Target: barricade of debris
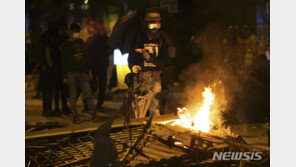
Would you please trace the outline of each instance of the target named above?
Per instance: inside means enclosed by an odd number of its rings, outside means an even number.
[[[46,135],[46,134],[30,137],[26,137],[26,166],[91,166],[95,167],[102,166],[110,166],[114,167],[121,166],[166,166],[170,167],[197,166],[240,166],[269,166],[269,146],[252,145],[248,144],[241,137],[222,137],[209,133],[193,131],[190,129],[168,123],[168,116],[162,116],[163,120],[157,118],[158,121],[153,121],[154,117],[152,115],[139,125],[131,125],[134,120],[130,120],[130,109],[127,101],[122,106],[119,111],[113,114],[110,119],[104,122],[95,130],[79,130],[74,133],[67,131]],[[252,158],[248,160],[243,159],[229,160],[213,159],[214,153],[237,152],[253,152],[255,151],[262,153],[262,159],[254,161]],[[125,116],[125,125],[116,128],[112,128],[112,121],[120,114]]]
[[[200,132],[196,133],[182,127],[167,125],[169,124],[153,123],[147,121],[140,126],[112,128],[111,132],[106,140],[100,138],[101,142],[111,147],[106,147],[105,150],[100,150],[107,155],[114,143],[115,149],[111,154],[111,159],[114,158],[113,162],[113,166],[245,166],[242,164],[254,166],[266,166],[269,162],[269,148],[265,147],[255,146],[246,144],[243,140],[235,138],[224,138],[207,133]],[[97,159],[107,158],[103,156],[98,157],[95,152],[95,147],[96,135],[94,131],[75,134],[54,136],[46,138],[26,140],[26,161],[27,166],[90,166]],[[259,151],[263,152],[263,159],[259,161],[246,160],[236,161],[213,160],[213,152],[221,152],[236,151],[247,152],[254,151]]]

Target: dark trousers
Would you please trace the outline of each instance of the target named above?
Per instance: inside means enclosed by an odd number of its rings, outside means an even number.
[[[97,87],[98,86],[99,86],[98,89],[99,89],[97,101],[97,107],[101,107],[105,100],[106,92],[107,81],[107,77],[106,70],[98,71],[100,70],[95,70],[94,74],[93,75],[94,77],[92,81],[91,82],[91,86],[92,84],[96,93]]]
[[[69,98],[69,95],[68,86],[62,82],[62,76],[60,70],[57,74],[56,80],[55,95],[55,107],[58,108],[59,108],[59,101],[60,97],[62,101],[62,106],[63,108],[67,106],[67,98]]]
[[[44,79],[43,102],[43,111],[50,112],[52,111],[52,100],[54,92],[54,91],[56,84],[56,72],[54,68],[46,68],[45,71],[44,75]]]
[[[68,77],[70,96],[70,107],[74,117],[77,117],[76,104],[77,94],[77,90],[79,89],[82,91],[83,95],[86,100],[91,114],[94,115],[95,115],[95,108],[93,103],[93,99],[92,99],[90,86],[89,82],[89,78],[87,74],[86,73],[82,73],[74,72],[72,73],[68,73]]]
[[[39,76],[40,74],[38,81],[37,88],[36,92],[37,90],[37,96],[38,96],[42,95],[40,94],[43,93],[44,87],[44,74],[45,76],[44,71],[45,70],[41,69],[40,70]]]
[[[99,108],[101,107],[105,100],[107,84],[107,74],[106,70],[93,70],[93,80],[90,81],[91,89],[92,92],[96,92],[99,89],[97,100],[97,104],[96,107]],[[86,109],[88,109],[88,106],[86,102],[86,99],[83,99],[84,107]],[[77,92],[79,92],[78,95],[79,97],[80,91]]]

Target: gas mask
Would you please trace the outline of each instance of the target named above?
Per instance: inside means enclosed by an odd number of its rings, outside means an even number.
[[[150,21],[152,22],[148,22],[147,24],[149,31],[153,32],[154,33],[158,31],[161,27],[161,22],[159,21]]]

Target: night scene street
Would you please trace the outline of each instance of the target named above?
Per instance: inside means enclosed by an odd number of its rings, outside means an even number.
[[[73,166],[80,167],[209,167],[270,167],[270,0],[90,0],[25,0],[25,167]]]

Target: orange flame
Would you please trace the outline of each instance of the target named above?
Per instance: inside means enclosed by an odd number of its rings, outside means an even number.
[[[192,113],[185,108],[180,109],[179,107],[178,109],[178,113],[179,119],[175,120],[173,123],[173,125],[177,125],[192,129],[193,130],[195,130],[205,132],[209,132],[211,127],[213,124],[213,123],[210,119],[211,106],[214,104],[215,94],[212,93],[211,88],[205,88],[205,90],[202,95],[203,95],[204,99],[202,107],[200,108],[198,112],[193,115]]]

